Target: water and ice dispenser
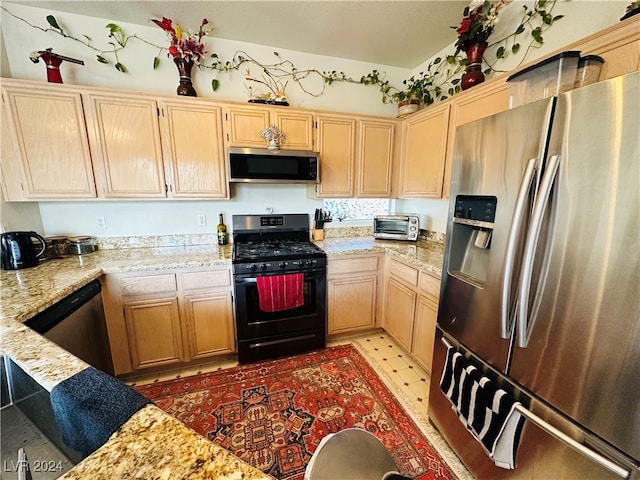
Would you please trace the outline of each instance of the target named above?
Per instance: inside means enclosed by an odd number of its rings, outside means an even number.
[[[494,226],[497,198],[492,196],[457,195],[451,232],[451,241],[448,268],[449,274],[479,288],[483,287],[486,280],[490,249]]]

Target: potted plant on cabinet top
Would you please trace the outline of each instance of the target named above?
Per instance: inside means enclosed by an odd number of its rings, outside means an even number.
[[[413,77],[403,81],[403,85],[407,88],[393,93],[391,97],[398,105],[398,117],[402,117],[415,112],[420,109],[424,92],[424,88],[420,79],[416,79]]]
[[[381,93],[383,103],[396,103],[398,106],[398,117],[403,117],[418,110],[424,102],[426,91],[426,78],[423,73],[420,77],[413,76],[403,81],[403,88],[401,89],[391,85],[388,80],[384,80],[376,69],[361,78],[360,83],[367,85],[367,84],[378,85]]]
[[[626,8],[625,14],[620,18],[621,21],[626,19],[637,14],[640,14],[640,0],[638,0],[630,3]]]

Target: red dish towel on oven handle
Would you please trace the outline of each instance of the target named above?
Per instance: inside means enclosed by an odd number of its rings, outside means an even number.
[[[296,273],[292,274],[267,276],[259,276],[256,278],[258,293],[260,310],[266,312],[276,312],[296,308],[304,305],[304,293],[303,289],[304,277],[304,273]]]

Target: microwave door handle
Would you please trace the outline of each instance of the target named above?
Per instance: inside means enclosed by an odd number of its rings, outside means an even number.
[[[560,158],[558,155],[554,155],[550,159],[540,185],[539,194],[537,198],[533,209],[532,216],[524,249],[522,269],[519,288],[518,309],[517,321],[518,327],[518,346],[522,348],[527,348],[534,322],[532,319],[529,319],[528,305],[531,292],[531,283],[533,272],[533,268],[539,236],[542,227],[542,223],[548,204],[554,182],[559,168]]]
[[[511,334],[513,323],[511,316],[511,291],[513,280],[513,273],[517,243],[521,235],[522,225],[528,198],[536,168],[537,158],[533,158],[528,161],[519,190],[514,210],[513,218],[507,241],[505,264],[502,283],[500,318],[501,337],[505,339],[509,338]]]

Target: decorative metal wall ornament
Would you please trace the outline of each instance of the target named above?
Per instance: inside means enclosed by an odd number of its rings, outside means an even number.
[[[30,54],[30,60],[34,63],[38,63],[41,57],[46,65],[47,73],[47,81],[51,83],[63,83],[59,67],[63,61],[84,65],[84,61],[60,55],[54,52],[52,48],[48,48],[45,50],[35,51]]]
[[[280,148],[280,143],[286,139],[286,135],[282,132],[280,130],[277,126],[272,124],[265,129],[260,131],[260,135],[269,141],[267,148],[273,150]]]

